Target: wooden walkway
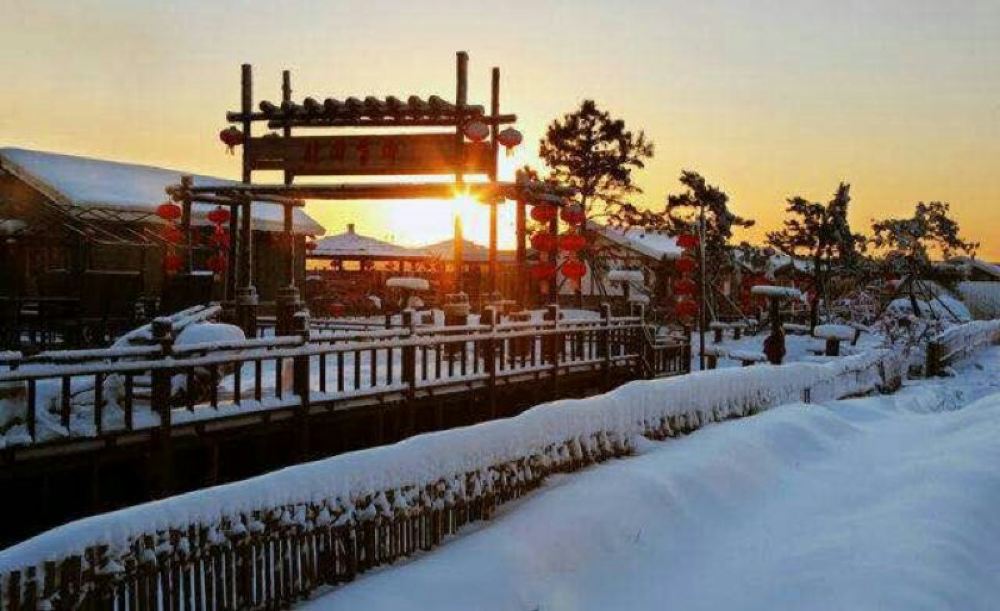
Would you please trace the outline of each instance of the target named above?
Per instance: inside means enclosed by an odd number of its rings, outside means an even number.
[[[512,415],[530,406],[551,399],[594,394],[629,380],[688,372],[690,345],[657,342],[642,318],[605,316],[597,320],[488,324],[457,327],[420,327],[410,323],[398,328],[357,330],[331,322],[302,319],[297,335],[200,344],[174,345],[177,329],[205,317],[200,315],[155,322],[145,345],[100,350],[47,352],[26,359],[13,354],[0,358],[0,386],[22,390],[24,426],[7,431],[0,454],[0,484],[19,499],[13,518],[0,528],[0,543],[7,543],[75,517],[260,473],[290,464],[398,440],[410,435]]]

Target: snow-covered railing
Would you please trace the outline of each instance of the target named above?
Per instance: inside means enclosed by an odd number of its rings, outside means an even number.
[[[640,372],[648,376],[686,372],[684,345],[646,348],[641,340],[644,322],[638,317],[605,318],[597,321],[542,321],[529,327],[506,325],[475,325],[456,327],[381,329],[344,334],[316,336],[304,327],[298,335],[173,345],[172,320],[160,319],[150,328],[149,346],[129,346],[76,354],[50,353],[43,359],[24,362],[12,356],[5,367],[0,362],[0,385],[10,397],[5,400],[6,416],[0,427],[0,448],[63,442],[155,429],[168,431],[174,425],[273,409],[297,409],[307,414],[312,404],[370,399],[405,401],[445,386],[480,384],[492,396],[498,383],[526,374],[553,378],[585,368],[592,370]]]
[[[489,519],[497,507],[538,486],[549,474],[574,471],[591,464],[631,453],[639,436],[662,439],[691,432],[706,424],[749,415],[788,402],[826,400],[896,388],[901,368],[894,354],[883,349],[821,365],[804,363],[699,372],[688,376],[634,382],[593,398],[556,401],[536,407],[515,417],[411,438],[393,445],[374,448],[285,469],[262,476],[70,523],[0,552],[0,608],[231,609],[285,608],[319,587],[349,581],[359,573],[433,547],[470,521]]]
[[[945,367],[958,361],[980,348],[988,345],[1000,343],[1000,319],[985,321],[973,321],[948,328],[928,343],[925,372],[927,376],[939,375]]]

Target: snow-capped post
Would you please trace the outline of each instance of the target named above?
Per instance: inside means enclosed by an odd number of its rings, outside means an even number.
[[[168,368],[154,368],[151,372],[150,409],[160,417],[160,426],[155,429],[157,440],[158,453],[154,470],[158,475],[156,484],[154,488],[156,497],[168,496],[172,488],[171,408],[170,404],[172,384],[173,370]],[[171,319],[164,317],[160,317],[153,320],[150,326],[151,330],[152,340],[160,345],[163,361],[167,363],[171,358],[174,339]]]
[[[297,411],[299,436],[299,443],[296,451],[303,457],[308,453],[308,415],[310,407],[310,356],[306,355],[293,356],[293,393],[299,397],[299,407]],[[308,313],[304,311],[297,311],[292,318],[292,331],[300,337],[302,346],[308,346],[310,332],[310,322]]]
[[[489,333],[486,343],[484,364],[488,374],[489,418],[493,420],[496,416],[496,387],[497,359],[496,327],[498,319],[498,312],[496,306],[487,306],[483,312],[483,319],[480,323],[489,327]]]
[[[855,331],[852,327],[845,325],[826,324],[822,325],[817,325],[813,330],[813,336],[825,340],[825,356],[840,356],[840,341],[850,341],[854,337]]]

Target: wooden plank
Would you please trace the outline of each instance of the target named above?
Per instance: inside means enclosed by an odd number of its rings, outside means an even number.
[[[252,139],[248,157],[253,170],[284,170],[299,176],[331,175],[335,176],[448,174],[456,172],[459,157],[464,157],[463,173],[488,173],[492,166],[492,157],[489,143],[466,143],[456,156],[455,134],[398,134],[393,135],[307,136],[284,137],[266,136]]]

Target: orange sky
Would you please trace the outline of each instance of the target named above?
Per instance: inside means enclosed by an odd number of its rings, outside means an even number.
[[[278,3],[179,0],[174,2],[7,0],[0,26],[0,60],[5,86],[0,89],[0,144],[142,162],[237,178],[238,164],[216,140],[226,110],[237,107],[239,63],[255,64],[258,93],[278,98],[280,69],[292,68],[295,96],[454,94],[454,51],[470,51],[471,100],[485,103],[491,65],[503,68],[503,110],[517,113],[527,142],[509,164],[533,163],[544,125],[590,96],[656,142],[656,157],[637,178],[644,191],[640,204],[659,207],[683,167],[697,170],[729,191],[738,212],[758,219],[753,237],[780,224],[785,197],[795,194],[826,201],[841,179],[853,183],[853,221],[861,229],[874,217],[906,214],[917,200],[949,200],[968,237],[982,242],[983,257],[1000,261],[1000,172],[1000,4],[993,0],[743,1],[739,0],[603,2],[596,0],[484,3],[290,0]],[[446,202],[311,203],[308,210],[334,234],[351,220],[363,232],[413,245],[448,237],[454,207]],[[485,209],[464,213],[471,237],[486,239]],[[503,242],[510,243],[510,211],[504,213]]]

